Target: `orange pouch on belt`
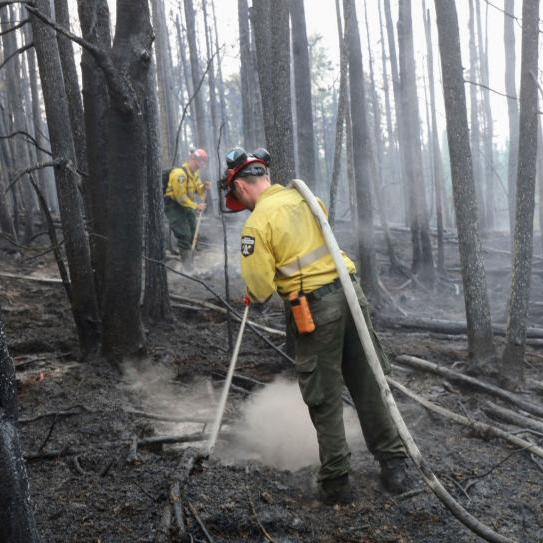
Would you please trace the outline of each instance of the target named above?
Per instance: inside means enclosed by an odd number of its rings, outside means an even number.
[[[306,296],[301,292],[292,292],[289,296],[291,311],[299,334],[307,334],[312,332],[315,330],[315,326]]]

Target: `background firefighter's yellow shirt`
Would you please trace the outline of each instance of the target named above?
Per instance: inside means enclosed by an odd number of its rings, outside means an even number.
[[[205,195],[205,188],[200,178],[198,171],[192,172],[186,162],[182,167],[173,169],[170,173],[168,185],[165,192],[165,196],[174,200],[180,205],[192,209],[196,209],[197,205],[193,200],[195,194],[198,194],[203,199]]]
[[[338,276],[333,260],[328,251],[320,229],[309,207],[297,190],[279,185],[273,185],[262,193],[253,211],[243,227],[241,239],[241,273],[247,287],[249,296],[253,302],[265,302],[276,289],[281,296],[286,297],[289,293],[300,289],[300,279],[302,275],[304,292],[310,292],[335,280]],[[354,263],[342,252],[349,273],[354,273],[356,269]],[[319,202],[325,213],[327,212],[323,204]]]

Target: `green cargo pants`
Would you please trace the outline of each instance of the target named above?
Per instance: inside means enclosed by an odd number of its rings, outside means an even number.
[[[170,198],[165,198],[164,203],[165,214],[179,246],[180,251],[189,250],[191,249],[196,227],[196,218],[193,210],[182,206]]]
[[[317,433],[321,464],[319,479],[332,479],[348,473],[350,452],[346,441],[343,417],[342,388],[345,383],[353,399],[367,447],[377,460],[406,456],[405,448],[381,398],[378,386],[365,355],[342,288],[338,288],[309,303],[316,329],[312,334],[298,335],[295,330],[296,368],[303,398],[309,409],[309,413]],[[385,373],[390,373],[390,364],[371,323],[368,304],[359,284],[353,283],[383,369]],[[289,324],[296,329],[292,318]]]

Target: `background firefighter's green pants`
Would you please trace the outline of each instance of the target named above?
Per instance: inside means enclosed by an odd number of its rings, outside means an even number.
[[[319,480],[336,478],[349,472],[349,460],[350,454],[346,440],[343,419],[342,389],[344,381],[354,402],[367,446],[377,460],[406,456],[405,448],[381,398],[378,386],[365,355],[342,288],[309,303],[316,329],[312,334],[299,335],[295,331],[296,365],[301,392],[317,432],[321,464]],[[356,282],[354,286],[384,372],[390,373],[390,364],[371,323],[368,304],[360,286]],[[290,326],[295,326],[291,318]]]
[[[193,210],[181,206],[169,198],[165,198],[165,214],[176,239],[180,250],[190,250],[191,248],[196,226],[196,218]]]

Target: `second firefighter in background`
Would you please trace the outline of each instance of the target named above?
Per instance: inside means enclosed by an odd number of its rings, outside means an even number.
[[[206,168],[208,155],[204,149],[197,149],[190,152],[188,159],[181,167],[172,169],[170,173],[164,196],[165,212],[167,219],[176,239],[185,271],[192,271],[192,244],[196,227],[196,220],[195,211],[202,212],[206,209],[206,192],[211,187],[209,182],[202,182],[200,175],[200,170]],[[201,199],[200,204],[195,201],[197,195]]]

